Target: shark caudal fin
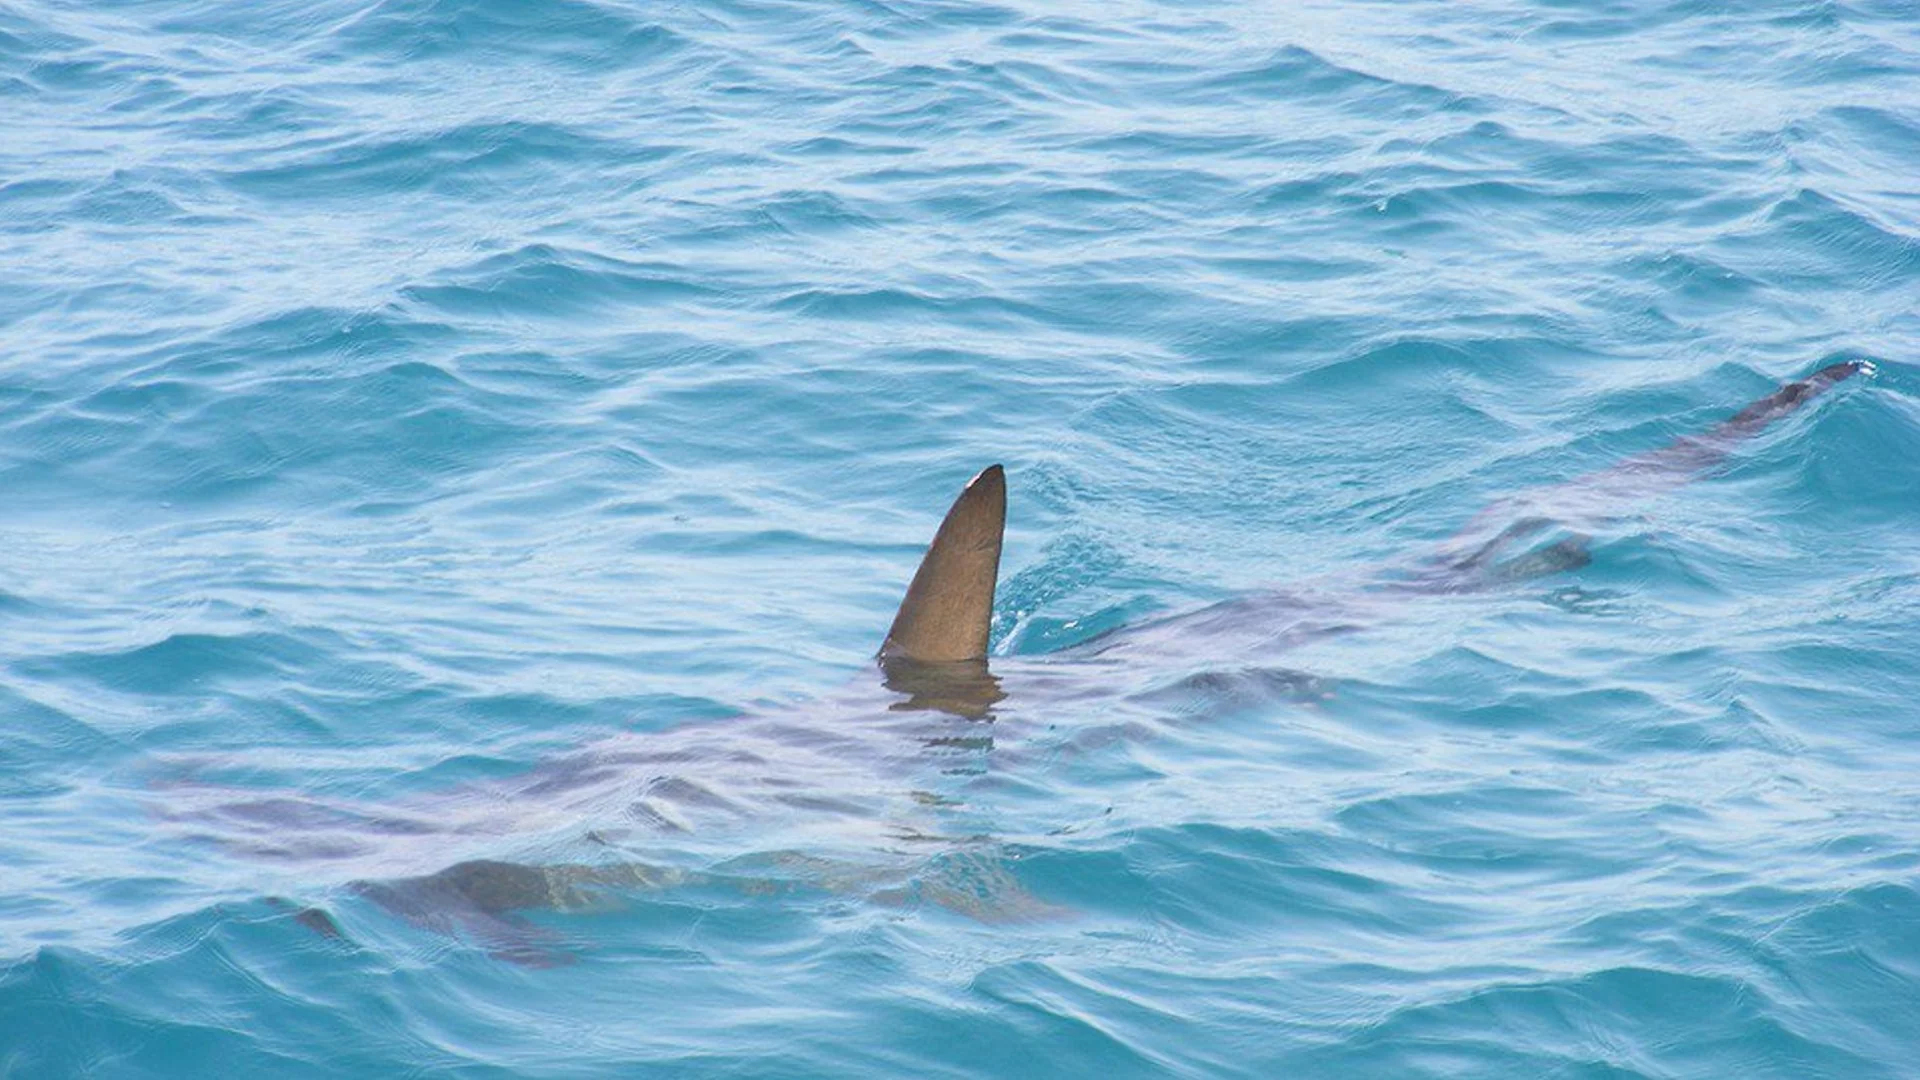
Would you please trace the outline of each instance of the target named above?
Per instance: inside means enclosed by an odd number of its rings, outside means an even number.
[[[1733,439],[1753,434],[1774,420],[1789,413],[1836,384],[1864,371],[1872,374],[1872,366],[1863,361],[1843,361],[1826,366],[1803,379],[1785,384],[1771,394],[1754,402],[1712,431],[1705,438]]]
[[[1835,385],[1859,373],[1873,374],[1873,367],[1865,361],[1843,361],[1826,366],[1803,379],[1784,384],[1772,393],[1751,403],[1734,416],[1702,434],[1682,437],[1667,446],[1624,462],[1615,469],[1648,472],[1692,473],[1717,465],[1741,442],[1758,434],[1772,423],[1795,411]]]
[[[1745,442],[1850,377],[1875,372],[1867,361],[1845,361],[1825,366],[1802,379],[1786,383],[1705,432],[1682,436],[1655,450],[1636,455],[1571,481],[1500,500],[1477,515],[1397,586],[1424,592],[1463,592],[1584,566],[1589,559],[1589,532],[1605,527],[1640,501],[1693,480],[1726,460]]]
[[[1006,495],[1004,472],[1000,465],[992,465],[972,478],[948,511],[916,573],[879,652],[880,657],[935,663],[984,659],[986,652],[1005,523]]]

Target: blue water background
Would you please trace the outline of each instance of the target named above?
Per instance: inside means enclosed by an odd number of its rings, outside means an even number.
[[[945,0],[26,2],[0,13],[0,1077],[418,1075],[1903,1077],[1920,1067],[1920,113],[1920,22],[1907,2],[1004,3]],[[1169,669],[1066,670],[1078,693],[1006,701],[994,747],[847,780],[876,799],[913,788],[912,809],[847,819],[764,802],[675,849],[691,869],[762,865],[761,887],[614,888],[596,908],[520,914],[542,952],[516,956],[471,927],[397,915],[354,889],[365,864],[242,844],[221,803],[361,808],[457,801],[606,738],[696,738],[722,749],[739,712],[835,723],[819,703],[875,680],[868,661],[945,502],[983,464],[1007,464],[1012,509],[995,637],[1004,664],[1042,658],[1103,628],[1292,582],[1331,582],[1446,538],[1492,501],[1574,479],[1717,422],[1784,380],[1847,357],[1878,366],[1767,431],[1698,483],[1627,500],[1595,532],[1590,566],[1482,592],[1388,603],[1365,630],[1310,643],[1280,673],[1229,653]],[[458,857],[576,859],[584,823],[557,813],[537,842],[505,835],[380,864],[395,877],[434,873]],[[828,866],[879,866],[870,888]]]

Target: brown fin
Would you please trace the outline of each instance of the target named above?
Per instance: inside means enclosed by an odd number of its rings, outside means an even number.
[[[878,655],[933,663],[985,658],[1005,522],[1006,493],[1003,467],[993,464],[974,477],[952,505],[934,537],[914,577]]]

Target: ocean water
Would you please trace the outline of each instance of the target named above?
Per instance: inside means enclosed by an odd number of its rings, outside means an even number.
[[[1920,19],[1906,0],[1268,2],[269,0],[257,3],[30,0],[0,7],[0,1076],[674,1076],[1905,1077],[1920,1066]],[[1001,701],[885,687],[870,659],[940,513],[969,475],[1004,462],[1012,506],[993,640]],[[1844,359],[1874,366],[1756,434],[1686,484],[1583,485],[1615,463],[1706,430],[1786,381]],[[1393,588],[1396,574],[1476,521],[1496,529],[1543,511],[1583,558],[1435,590]]]

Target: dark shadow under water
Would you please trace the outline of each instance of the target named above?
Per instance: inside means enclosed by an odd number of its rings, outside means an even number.
[[[1311,700],[1323,692],[1322,681],[1278,662],[1283,653],[1406,617],[1422,599],[1491,592],[1587,566],[1596,537],[1616,529],[1635,501],[1701,474],[1747,437],[1863,367],[1834,364],[1755,403],[1718,427],[1579,480],[1495,505],[1428,556],[1371,570],[1347,585],[1308,593],[1264,592],[1110,631],[1053,654],[951,663],[881,659],[874,675],[812,705],[612,739],[544,763],[520,776],[370,810],[295,795],[235,800],[229,790],[178,785],[160,814],[226,851],[345,874],[348,892],[425,929],[466,936],[499,957],[527,965],[566,962],[564,942],[525,917],[530,911],[599,911],[643,891],[723,889],[752,897],[816,892],[888,904],[930,904],[985,921],[1044,917],[1058,910],[1024,889],[1011,868],[1019,853],[993,836],[954,828],[945,812],[963,801],[939,789],[940,778],[992,778],[1031,766],[1021,744],[1058,716],[1113,716],[1118,739],[1133,737],[1137,717],[1164,716],[1170,701],[1203,699],[1226,711],[1253,701]],[[326,909],[289,903],[292,919],[328,937],[345,935]],[[777,835],[796,841],[751,855],[739,850]],[[500,858],[502,848],[532,851],[531,857]]]

